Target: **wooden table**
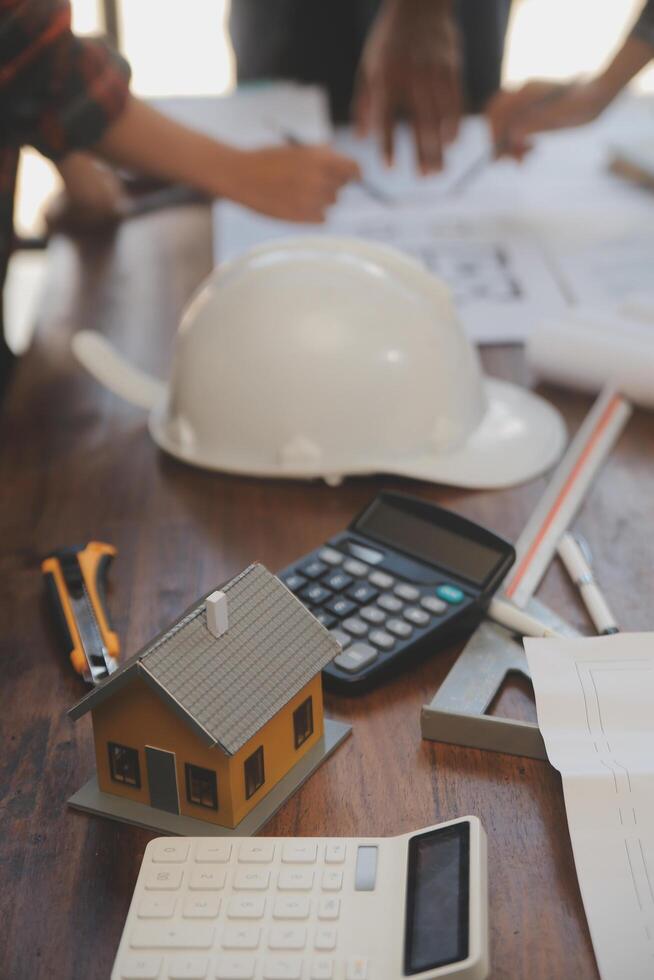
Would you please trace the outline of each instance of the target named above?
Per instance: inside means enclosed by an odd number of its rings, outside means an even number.
[[[211,266],[208,210],[199,206],[133,220],[104,241],[53,241],[47,306],[33,346],[17,368],[0,423],[0,511],[3,523],[1,620],[2,668],[2,879],[0,883],[0,973],[11,980],[108,977],[149,832],[67,810],[66,801],[95,768],[89,717],[74,725],[64,713],[85,691],[57,645],[45,603],[39,561],[52,548],[97,538],[115,543],[120,553],[111,573],[110,608],[127,654],[131,654],[198,596],[258,558],[274,571],[335,533],[381,488],[399,488],[451,507],[515,539],[543,489],[545,480],[503,492],[467,492],[394,478],[350,479],[342,487],[222,476],[188,468],[159,453],[146,433],[144,415],[101,389],[75,365],[68,345],[74,331],[90,326],[107,335],[138,364],[165,376],[180,308]],[[327,696],[328,713],[353,724],[354,734],[267,826],[271,835],[396,834],[467,813],[478,814],[488,833],[492,977],[510,980],[584,980],[597,974],[573,865],[559,776],[547,763],[421,741],[418,711],[436,690],[457,656],[454,648],[360,699]],[[653,536],[654,417],[637,412],[585,504],[579,523],[592,544],[602,584],[625,628],[649,627]],[[573,589],[556,563],[550,570],[540,595],[582,630],[592,632]],[[487,349],[482,357],[489,372],[529,384],[520,348]],[[527,685],[515,683],[502,694],[494,711],[531,720],[536,716]],[[573,430],[589,407],[590,399],[547,388]]]

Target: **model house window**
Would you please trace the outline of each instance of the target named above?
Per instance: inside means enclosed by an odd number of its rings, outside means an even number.
[[[187,799],[190,803],[210,809],[218,810],[217,779],[214,771],[195,766],[187,763],[185,766]]]
[[[109,741],[108,746],[111,778],[115,781],[138,788],[141,786],[138,750],[115,743]]]
[[[263,750],[262,745],[245,761],[244,766],[246,799],[250,799],[254,794],[263,784],[265,780]]]
[[[294,712],[293,717],[294,734],[295,748],[297,749],[312,735],[314,730],[313,723],[312,698],[308,697]]]

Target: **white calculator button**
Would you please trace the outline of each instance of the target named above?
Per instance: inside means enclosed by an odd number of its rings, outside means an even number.
[[[120,974],[123,980],[157,980],[161,966],[161,956],[126,956],[120,969]]]
[[[377,651],[367,643],[357,641],[345,651],[334,658],[334,663],[342,669],[350,673],[355,673],[363,669],[377,659],[378,655]]]
[[[273,912],[274,919],[304,919],[308,918],[310,910],[310,900],[304,896],[278,896],[275,900]]]
[[[139,903],[137,914],[139,918],[156,919],[172,917],[174,913],[177,899],[175,895],[162,894],[160,895],[146,895],[142,897]]]
[[[328,896],[322,896],[319,901],[318,906],[318,918],[321,920],[334,920],[338,919],[340,911],[340,900],[338,897]]]
[[[196,862],[207,863],[226,863],[230,860],[232,849],[232,844],[224,842],[202,841],[197,844],[195,856]]]
[[[329,926],[322,926],[317,929],[315,934],[314,945],[316,950],[330,951],[336,948],[337,940],[337,932],[336,928]]]
[[[120,975],[123,980],[158,980],[161,964],[161,956],[129,956],[122,962]]]
[[[359,614],[361,618],[370,623],[378,625],[384,622],[386,618],[386,614],[382,610],[375,606],[366,606],[360,610]]]
[[[369,566],[355,559],[347,559],[344,564],[343,567],[346,572],[356,578],[361,578],[366,576],[369,570]]]
[[[342,629],[337,628],[330,631],[332,637],[338,642],[342,649],[348,646],[348,644],[352,642],[352,637],[343,631]]]
[[[355,891],[372,891],[375,889],[377,872],[378,850],[377,846],[373,845],[359,845],[357,849],[357,857],[355,871]]]
[[[207,957],[189,956],[191,957],[177,957],[171,958],[168,967],[168,976],[169,980],[206,980],[209,962]]]
[[[321,561],[333,566],[340,565],[343,561],[344,557],[343,554],[331,548],[327,547],[321,550],[318,556]]]
[[[420,601],[421,605],[431,613],[437,615],[441,615],[449,608],[447,603],[435,596],[424,596]]]
[[[409,607],[404,612],[405,618],[415,625],[422,626],[427,624],[430,620],[429,614],[419,607]]]
[[[137,925],[133,931],[130,944],[133,948],[204,949],[211,947],[213,943],[214,930],[212,926],[187,923],[178,923],[174,925],[167,925],[151,923],[143,923]]]
[[[172,842],[169,840],[159,840],[154,843],[152,850],[152,861],[156,863],[183,863],[187,859],[189,851],[189,846],[188,842]]]
[[[356,636],[363,636],[367,633],[368,628],[362,620],[356,617],[349,617],[343,621],[343,628],[353,635]]]
[[[413,630],[412,626],[408,623],[402,620],[396,618],[388,619],[385,625],[385,629],[389,632],[401,638],[407,638],[412,634]]]
[[[265,909],[265,896],[254,895],[252,896],[236,896],[231,898],[227,907],[227,914],[229,918],[239,918],[258,919],[263,917]]]
[[[244,863],[268,863],[272,862],[274,855],[274,842],[258,841],[241,844],[238,857],[239,862]]]
[[[346,853],[346,847],[345,843],[339,842],[331,842],[326,845],[325,852],[325,863],[342,863],[345,861]]]
[[[255,969],[255,960],[251,957],[240,957],[222,956],[217,959],[215,976],[216,980],[253,980]]]
[[[398,613],[403,608],[403,604],[401,600],[389,593],[385,593],[378,598],[377,603],[379,606],[387,612],[394,613]]]
[[[371,643],[382,649],[389,649],[395,644],[395,639],[388,633],[380,629],[371,630],[369,637]]]
[[[302,968],[302,961],[295,958],[269,958],[265,960],[263,968],[263,980],[301,980]]]
[[[420,594],[419,589],[412,585],[405,583],[400,583],[395,587],[394,591],[397,596],[407,601],[413,601],[417,600]]]
[[[362,957],[353,957],[348,959],[346,966],[346,971],[345,980],[367,980],[368,976],[368,962],[366,958]]]
[[[235,890],[253,890],[258,891],[267,889],[269,885],[270,875],[269,871],[265,871],[246,869],[240,869],[235,873],[233,886]]]
[[[226,877],[226,870],[219,868],[210,868],[195,867],[191,874],[189,887],[193,890],[203,890],[210,891],[221,890],[225,887]]]
[[[273,950],[302,950],[306,945],[307,935],[305,926],[286,925],[281,926],[273,926],[270,930],[268,942],[269,948]]]
[[[306,842],[300,841],[284,842],[282,853],[282,861],[285,863],[300,863],[304,864],[309,863],[315,863],[317,856],[317,844],[314,842]]]
[[[257,949],[260,939],[260,931],[259,927],[253,926],[238,926],[232,925],[225,928],[222,938],[222,946],[227,949]]]
[[[304,891],[311,890],[313,886],[314,876],[314,871],[306,868],[282,868],[279,873],[278,882],[278,889],[282,891]]]
[[[343,875],[342,871],[329,869],[323,870],[322,881],[322,889],[328,891],[337,891],[341,889],[342,885]]]
[[[183,918],[197,918],[201,919],[216,918],[219,914],[221,898],[213,894],[204,894],[202,895],[187,895],[184,902],[183,913]]]
[[[183,874],[182,868],[171,868],[164,869],[153,869],[146,875],[145,886],[147,890],[176,890],[181,886]]]
[[[334,972],[334,965],[332,960],[327,958],[313,959],[310,976],[312,980],[333,980]]]
[[[394,585],[395,579],[391,576],[381,571],[373,571],[370,575],[368,580],[371,584],[380,589],[389,589]]]

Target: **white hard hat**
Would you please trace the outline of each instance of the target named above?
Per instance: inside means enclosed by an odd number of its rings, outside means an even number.
[[[77,334],[75,352],[96,376],[131,400],[150,407],[150,430],[158,445],[181,460],[208,468],[260,476],[321,477],[335,483],[345,475],[384,472],[462,486],[497,487],[519,483],[541,473],[556,460],[565,442],[565,426],[555,409],[537,396],[510,384],[482,377],[476,351],[465,337],[447,287],[415,261],[390,248],[355,239],[305,237],[263,245],[218,268],[202,286],[185,311],[179,330],[169,387],[154,383],[119,361],[98,335]]]

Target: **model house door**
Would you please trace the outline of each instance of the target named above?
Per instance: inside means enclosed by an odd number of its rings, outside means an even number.
[[[169,812],[179,814],[179,802],[174,753],[156,748],[146,746],[146,759],[151,806]]]

